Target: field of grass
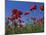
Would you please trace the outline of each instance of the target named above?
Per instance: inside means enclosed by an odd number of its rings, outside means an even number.
[[[44,24],[42,23],[40,24],[27,24],[26,27],[22,28],[18,28],[17,25],[14,29],[8,28],[6,28],[6,33],[7,35],[10,34],[17,34],[28,33],[33,33],[44,32]]]

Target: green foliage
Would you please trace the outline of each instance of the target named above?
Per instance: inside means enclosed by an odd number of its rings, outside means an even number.
[[[18,34],[22,33],[20,34],[25,33],[31,33],[40,32],[44,32],[44,25],[40,25],[34,24],[27,24],[26,27],[21,29],[21,28],[16,27],[13,29],[12,30],[8,28],[6,28],[7,32],[6,30],[6,34]]]

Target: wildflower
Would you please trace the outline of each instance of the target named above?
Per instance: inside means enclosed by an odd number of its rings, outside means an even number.
[[[44,5],[41,5],[40,8],[41,11],[44,11]]]
[[[17,19],[21,17],[22,13],[22,12],[15,9],[14,9],[12,13],[13,13],[12,17],[13,15],[13,18]]]
[[[36,5],[34,5],[30,7],[30,10],[36,10]]]
[[[18,10],[17,9],[13,9],[12,11],[12,15],[16,14],[16,13]]]

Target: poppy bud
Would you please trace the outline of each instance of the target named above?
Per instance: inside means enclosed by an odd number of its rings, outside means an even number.
[[[31,13],[30,12],[27,12],[23,15],[27,15]]]

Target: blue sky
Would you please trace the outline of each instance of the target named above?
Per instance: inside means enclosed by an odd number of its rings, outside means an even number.
[[[44,3],[40,3],[30,2],[24,2],[18,1],[20,2],[16,1],[8,1],[6,2],[5,11],[5,16],[11,16],[11,12],[13,8],[14,10],[14,8],[22,11],[23,13],[27,11],[31,12],[32,13],[26,16],[22,15],[23,16],[22,19],[23,20],[27,22],[27,19],[31,20],[29,18],[29,17],[34,16],[37,18],[41,17],[42,15],[43,17],[44,12],[40,10],[40,5],[44,5]],[[30,6],[32,6],[33,5],[37,5],[37,9],[34,11],[35,10],[31,11],[30,10]]]

